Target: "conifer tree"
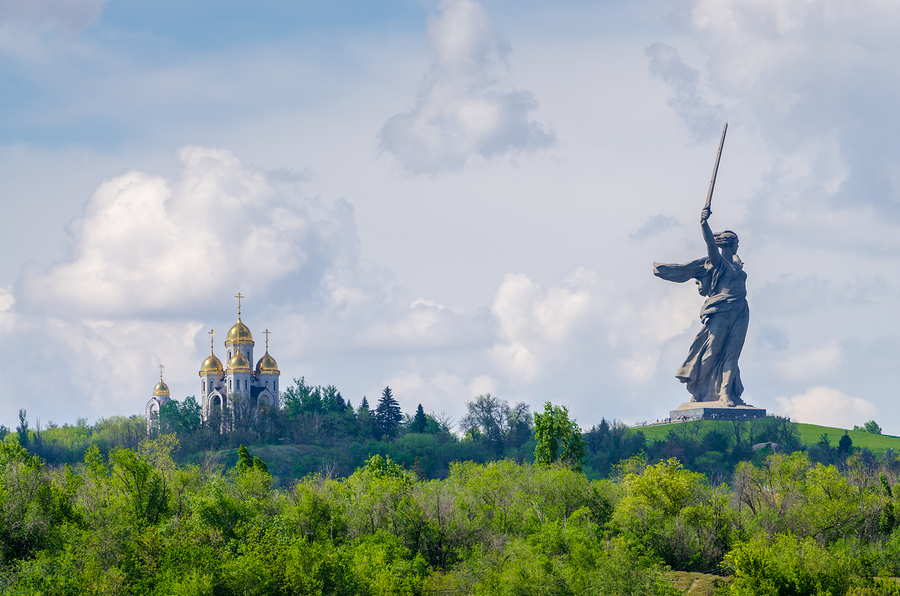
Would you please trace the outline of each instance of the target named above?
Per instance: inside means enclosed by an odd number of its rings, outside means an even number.
[[[399,404],[393,397],[390,387],[389,386],[384,389],[376,409],[375,417],[383,433],[388,435],[392,434],[399,425],[402,420],[402,413]]]
[[[413,432],[420,433],[424,433],[427,425],[427,419],[423,408],[421,404],[419,404],[414,417],[412,427]]]
[[[19,426],[17,427],[18,439],[19,442],[22,447],[27,447],[29,440],[29,426],[26,418],[27,414],[26,409],[19,409],[18,413],[20,422]]]

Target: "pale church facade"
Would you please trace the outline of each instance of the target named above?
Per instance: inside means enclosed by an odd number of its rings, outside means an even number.
[[[210,354],[201,364],[199,373],[200,381],[199,403],[201,407],[201,418],[204,423],[218,413],[223,424],[240,409],[255,417],[263,408],[278,408],[280,395],[279,384],[280,373],[276,361],[268,352],[268,328],[266,332],[266,351],[253,368],[255,343],[250,329],[242,322],[240,299],[244,297],[239,293],[238,320],[227,333],[225,343],[225,366],[214,352],[214,331],[210,330]],[[149,431],[160,410],[170,398],[169,390],[163,381],[161,372],[159,382],[154,389],[153,395],[145,407]]]
[[[160,409],[166,402],[170,400],[170,392],[168,387],[163,380],[162,371],[163,367],[161,364],[160,369],[160,381],[155,387],[151,398],[146,405],[145,412],[147,423],[147,432],[149,434],[158,420]]]

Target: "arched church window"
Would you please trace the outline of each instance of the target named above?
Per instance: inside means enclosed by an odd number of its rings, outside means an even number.
[[[248,389],[248,381],[249,380],[245,379],[245,391],[249,390]]]
[[[233,380],[229,379],[228,386],[229,386],[229,390],[233,389],[232,388],[232,381]]]
[[[269,382],[267,379],[265,383],[266,389],[270,388],[269,387]]]
[[[205,393],[206,389],[205,384],[205,380],[202,381],[202,386],[201,391]]]

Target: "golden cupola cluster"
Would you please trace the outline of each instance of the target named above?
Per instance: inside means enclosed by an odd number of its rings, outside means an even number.
[[[266,337],[266,351],[256,364],[255,371],[252,367],[252,348],[255,344],[251,330],[241,321],[241,299],[245,297],[238,293],[238,320],[228,331],[225,342],[227,366],[223,366],[223,362],[214,354],[214,330],[208,331],[211,337],[210,354],[202,363],[199,375],[203,377],[210,375],[221,377],[229,373],[249,373],[257,375],[280,375],[277,362],[268,352],[268,341],[270,332],[267,328],[264,333]]]
[[[245,297],[239,293],[236,297],[238,302],[237,322],[228,331],[225,342],[225,356],[220,360],[215,354],[215,331],[210,330],[210,352],[199,368],[201,421],[217,420],[222,429],[227,429],[235,407],[250,408],[246,411],[260,413],[264,408],[278,408],[280,373],[276,361],[268,352],[269,329],[265,329],[266,351],[253,368],[254,354],[254,342],[252,333],[241,319],[241,299]],[[162,366],[160,366],[160,379],[146,408],[148,434],[158,427],[160,408],[171,398],[168,386],[162,381]]]

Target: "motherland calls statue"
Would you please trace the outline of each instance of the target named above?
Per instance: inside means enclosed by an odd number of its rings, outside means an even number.
[[[708,256],[682,265],[654,263],[654,274],[663,279],[680,283],[692,279],[696,280],[700,294],[707,297],[699,315],[703,324],[689,351],[688,357],[676,373],[676,377],[687,386],[694,402],[720,402],[725,406],[743,405],[741,398],[743,391],[738,362],[748,328],[749,310],[746,298],[746,274],[743,270],[743,264],[737,256],[738,238],[734,232],[726,231],[714,235],[708,223],[711,209],[703,208],[700,220],[702,233],[707,246]]]
[[[765,415],[765,411],[745,404],[741,398],[743,390],[738,363],[748,328],[749,310],[746,298],[746,276],[741,260],[737,257],[738,236],[729,230],[714,235],[708,222],[711,213],[711,201],[719,162],[727,128],[725,124],[705,207],[701,211],[700,226],[707,249],[707,256],[685,264],[666,264],[654,263],[654,274],[662,279],[679,283],[694,279],[701,295],[707,297],[700,313],[702,326],[691,347],[688,355],[675,377],[685,384],[692,397],[691,402],[703,402],[706,411],[690,417],[717,417],[717,408],[734,408],[741,405],[742,415]],[[701,405],[692,403],[673,411],[673,416],[683,414],[685,410],[697,410]]]

